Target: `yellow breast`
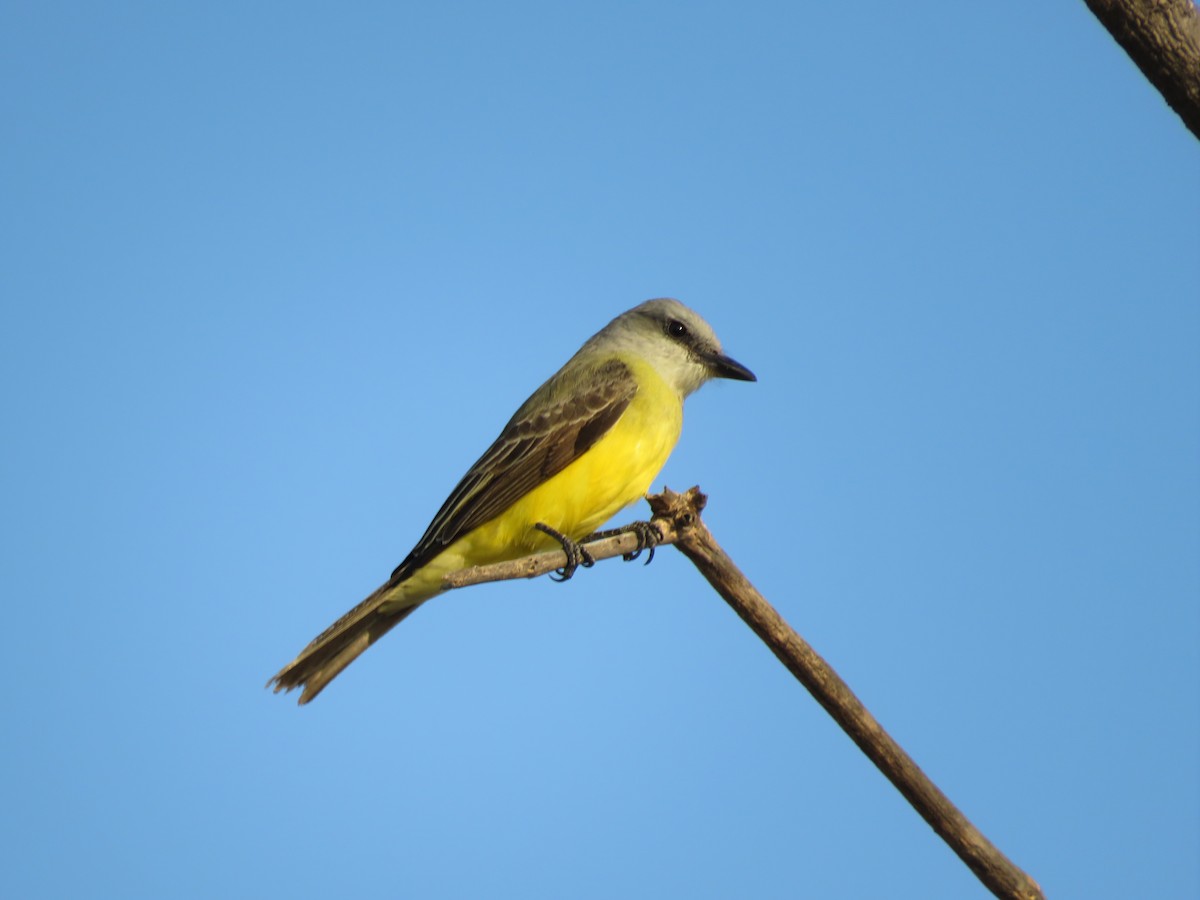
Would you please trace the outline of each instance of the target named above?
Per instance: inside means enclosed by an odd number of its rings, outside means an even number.
[[[617,423],[587,451],[560,472],[516,501],[509,509],[453,543],[409,579],[397,586],[392,604],[400,607],[422,601],[437,592],[443,574],[463,567],[503,561],[558,546],[553,539],[532,527],[539,521],[576,540],[596,530],[619,511],[643,497],[676,444],[682,427],[682,398],[647,364],[635,358],[622,358],[637,380],[638,390]]]
[[[522,552],[554,546],[554,540],[532,529],[533,522],[542,522],[575,539],[582,538],[609,520],[613,515],[644,496],[676,444],[682,427],[682,400],[651,367],[638,360],[625,359],[637,380],[639,389],[618,421],[597,443],[565,469],[521,499],[502,518],[510,531],[502,536],[503,543],[520,545]]]

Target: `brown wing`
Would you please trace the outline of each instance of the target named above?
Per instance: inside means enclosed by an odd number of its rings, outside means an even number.
[[[560,374],[544,384],[516,413],[497,439],[467,473],[442,506],[418,544],[394,572],[389,583],[396,584],[437,555],[449,544],[503,512],[516,500],[562,470],[592,446],[620,418],[638,388],[629,367],[614,358],[596,367],[587,379],[585,388],[564,394]]]

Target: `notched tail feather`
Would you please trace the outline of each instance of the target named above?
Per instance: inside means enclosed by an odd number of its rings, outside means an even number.
[[[400,609],[384,612],[381,608],[394,591],[397,582],[389,581],[336,621],[316,638],[290,663],[268,681],[266,685],[277,693],[281,691],[289,692],[298,686],[303,689],[298,702],[301,706],[311,701],[343,670],[371,645],[414,611],[419,604]]]

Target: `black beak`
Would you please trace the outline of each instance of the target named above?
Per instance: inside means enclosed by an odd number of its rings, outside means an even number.
[[[713,377],[754,382],[758,380],[752,371],[728,356],[719,354],[713,354],[705,357]]]

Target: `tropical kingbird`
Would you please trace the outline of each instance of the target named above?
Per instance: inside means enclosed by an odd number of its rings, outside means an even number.
[[[682,428],[682,400],[713,377],[755,381],[752,371],[725,355],[711,327],[700,316],[674,299],[654,299],[621,314],[595,335],[521,406],[492,445],[459,482],[417,544],[384,584],[322,633],[267,683],[277,691],[303,687],[299,703],[307,703],[368,647],[440,590],[443,576],[457,569],[514,559],[561,544],[567,553],[568,566],[560,572],[565,581],[586,556],[577,543],[623,508],[643,497],[676,443]]]

